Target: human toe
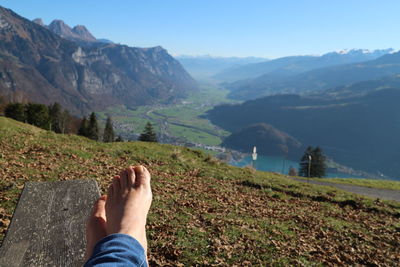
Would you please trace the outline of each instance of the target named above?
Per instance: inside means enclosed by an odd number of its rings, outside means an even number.
[[[105,195],[103,195],[96,201],[92,209],[92,216],[94,217],[98,217],[105,218],[106,213],[105,210],[105,206],[107,198],[107,196]]]
[[[139,165],[134,168],[136,177],[135,186],[150,186],[150,179],[151,179],[149,171],[143,166],[141,165]]]
[[[112,186],[113,196],[118,196],[120,194],[121,188],[121,180],[120,176],[115,176],[112,181]]]

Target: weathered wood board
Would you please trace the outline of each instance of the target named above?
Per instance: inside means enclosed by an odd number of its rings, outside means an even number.
[[[86,220],[93,204],[100,195],[96,181],[92,180],[74,180],[70,181],[44,182],[30,182],[26,183],[19,200],[6,236],[0,249],[0,266],[5,266],[9,267],[18,266],[82,266],[86,243],[85,236],[85,228]]]

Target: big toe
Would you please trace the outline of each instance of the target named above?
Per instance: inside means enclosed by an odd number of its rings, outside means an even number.
[[[135,182],[135,186],[142,186],[151,188],[150,187],[150,181],[151,177],[149,171],[143,166],[141,165],[134,167],[136,179]]]

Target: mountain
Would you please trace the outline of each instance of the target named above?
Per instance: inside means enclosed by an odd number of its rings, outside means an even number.
[[[96,43],[105,43],[109,44],[114,43],[107,39],[99,39],[95,38],[85,26],[81,25],[77,25],[72,28],[65,23],[64,21],[60,20],[53,20],[49,25],[45,25],[41,18],[37,18],[32,21],[41,26],[45,27],[63,38],[76,42],[84,46],[90,46]]]
[[[192,76],[198,79],[210,78],[214,75],[223,70],[231,68],[235,66],[239,66],[251,63],[267,61],[268,60],[264,58],[252,57],[223,57],[201,56],[183,56],[177,56],[176,58]]]
[[[48,29],[64,38],[73,41],[93,42],[97,42],[97,39],[88,31],[86,27],[82,25],[78,25],[71,29],[70,27],[61,20],[53,20],[47,27]]]
[[[101,38],[96,40],[99,41],[97,42],[110,44],[115,43],[112,41],[104,38]]]
[[[33,21],[33,22],[41,26],[46,26],[41,18],[37,18],[31,21]]]
[[[377,79],[387,76],[395,75],[400,73],[400,52],[388,54],[374,60],[356,63],[320,68],[305,72],[299,74],[281,78],[277,77],[270,77],[273,75],[266,74],[257,78],[238,82],[227,85],[231,92],[229,96],[234,99],[253,99],[264,96],[273,94],[292,93],[301,93],[301,94],[330,89],[330,88],[347,85],[361,81]]]
[[[319,92],[315,92],[308,95],[311,97],[318,97],[341,98],[345,98],[365,95],[365,94],[385,89],[396,88],[400,88],[400,74],[394,74],[396,75],[387,76],[377,79],[358,82],[347,85],[335,87],[330,89]]]
[[[400,98],[400,87],[377,90],[372,90],[368,93],[362,95],[342,98],[319,97],[315,96],[283,95],[271,96],[245,102],[241,104],[219,106],[208,112],[208,116],[211,122],[232,132],[238,131],[253,124],[262,123],[271,124],[277,129],[286,133],[296,139],[304,145],[321,146],[325,153],[336,162],[357,169],[366,171],[378,175],[382,173],[392,177],[400,177],[400,169],[397,160],[400,156],[400,144],[398,140],[400,133],[400,107],[398,103]],[[265,149],[265,153],[269,153],[269,149]],[[254,138],[253,142],[260,142]]]
[[[319,68],[331,66],[365,61],[372,60],[389,53],[393,52],[393,49],[376,50],[372,51],[361,49],[352,49],[352,50],[327,53],[321,56],[292,56],[280,58],[264,62],[249,64],[230,68],[219,73],[214,76],[215,79],[227,82],[235,82],[235,81],[251,79],[264,75],[275,76],[289,76]]]
[[[248,153],[256,146],[259,153],[262,154],[267,154],[286,156],[292,159],[298,160],[304,149],[301,143],[286,133],[281,131],[266,123],[257,123],[243,128],[227,137],[224,141],[222,145],[226,147]]]
[[[84,114],[93,110],[99,110],[111,105],[121,105],[134,106],[162,102],[170,102],[185,95],[188,91],[196,89],[196,83],[177,61],[164,49],[160,47],[148,48],[137,48],[121,45],[100,43],[95,46],[81,46],[79,42],[74,42],[63,38],[46,28],[19,16],[8,9],[0,8],[0,95],[5,95],[9,98],[22,95],[31,101],[48,104],[56,101],[76,114]],[[84,36],[86,31],[83,27],[76,27],[72,29],[59,21],[53,22],[51,27],[62,35],[66,36],[72,33]]]
[[[95,42],[97,42],[97,39],[88,31],[86,27],[82,25],[78,25],[71,29],[70,27],[61,20],[54,20],[48,25],[48,29],[66,39],[74,41]]]

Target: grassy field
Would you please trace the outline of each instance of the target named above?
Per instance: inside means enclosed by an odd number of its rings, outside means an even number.
[[[399,181],[387,180],[365,179],[359,179],[339,178],[311,178],[311,180],[336,183],[342,184],[346,184],[362,186],[373,188],[388,189],[396,190],[400,190],[400,183]],[[307,180],[307,178],[300,177],[296,177],[302,179]]]
[[[48,181],[78,179],[96,179],[103,192],[113,176],[126,166],[132,164],[143,164],[151,171],[154,199],[148,221],[149,255],[150,266],[189,266],[198,265],[247,266],[251,265],[268,266],[293,265],[297,266],[346,265],[397,266],[400,261],[400,203],[374,200],[353,195],[329,187],[317,186],[290,180],[280,175],[229,166],[200,151],[175,146],[140,142],[118,143],[99,143],[78,136],[56,134],[5,118],[0,117],[0,230],[3,237],[25,181]]]
[[[105,120],[107,115],[111,115],[113,119],[116,131],[124,136],[128,136],[133,133],[138,134],[142,132],[147,121],[149,121],[154,125],[157,132],[178,138],[183,142],[200,143],[206,145],[219,145],[224,137],[230,133],[214,125],[208,120],[201,117],[207,111],[219,103],[228,103],[232,101],[226,99],[227,91],[210,86],[202,85],[199,91],[191,92],[189,96],[179,104],[171,105],[162,105],[144,106],[133,109],[129,109],[123,106],[113,107],[98,113],[101,119]]]

